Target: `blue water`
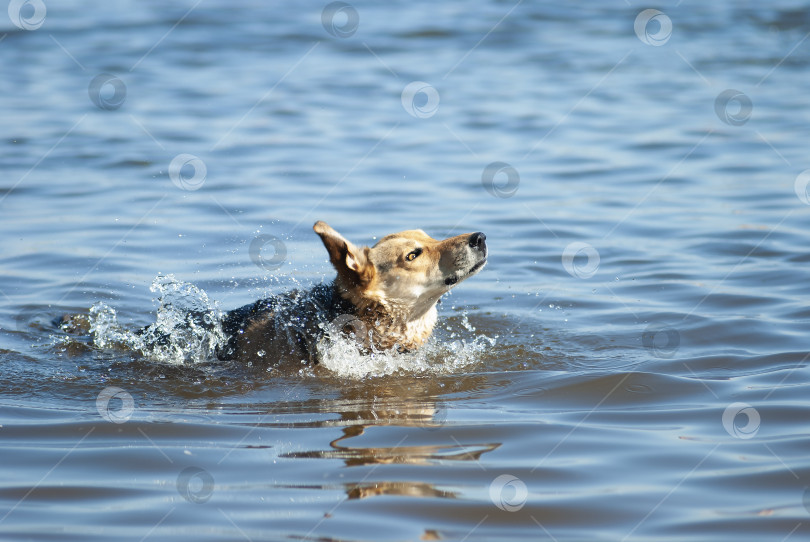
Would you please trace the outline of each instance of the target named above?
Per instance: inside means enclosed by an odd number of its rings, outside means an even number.
[[[635,2],[350,2],[32,2],[0,10],[0,214],[2,269],[0,280],[0,538],[11,540],[752,540],[803,540],[810,534],[808,321],[810,221],[807,80],[810,57],[810,3],[796,1],[639,4]],[[311,225],[324,219],[357,244],[372,244],[386,233],[420,227],[436,238],[485,231],[490,252],[488,267],[443,299],[435,340],[416,358],[365,358],[337,353],[329,366],[266,371],[192,356],[183,365],[165,363],[116,342],[112,327],[101,328],[95,342],[66,338],[50,320],[100,307],[114,311],[118,331],[153,323],[171,304],[158,286],[170,274],[188,303],[231,309],[267,295],[332,279],[333,272]]]

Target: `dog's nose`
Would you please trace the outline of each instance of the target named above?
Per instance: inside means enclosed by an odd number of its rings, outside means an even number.
[[[469,247],[477,249],[481,251],[486,251],[486,235],[481,232],[477,232],[470,235],[469,242]]]

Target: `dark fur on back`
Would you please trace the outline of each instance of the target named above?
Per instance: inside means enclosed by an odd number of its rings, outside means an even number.
[[[317,363],[317,344],[329,330],[330,324],[341,315],[354,316],[355,308],[351,303],[341,298],[332,284],[321,284],[308,291],[294,291],[264,299],[228,312],[222,320],[222,329],[228,338],[227,343],[216,351],[220,360],[240,359],[273,364],[283,360]]]

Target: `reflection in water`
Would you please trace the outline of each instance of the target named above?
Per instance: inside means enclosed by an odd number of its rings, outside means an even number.
[[[286,458],[340,459],[348,467],[388,464],[427,465],[450,461],[479,462],[484,454],[500,447],[502,443],[461,443],[453,437],[451,443],[407,445],[407,440],[412,437],[413,432],[406,432],[394,446],[374,447],[352,446],[350,440],[361,436],[376,427],[421,428],[441,437],[440,429],[447,424],[447,409],[443,402],[438,404],[433,398],[438,390],[447,387],[445,383],[423,378],[396,378],[377,383],[345,388],[340,399],[320,402],[320,412],[340,414],[340,419],[325,422],[321,425],[342,426],[342,435],[329,443],[330,449],[292,452],[281,455]],[[344,484],[347,498],[358,499],[382,495],[453,498],[458,496],[457,492],[439,489],[429,482],[393,481],[363,481]],[[458,379],[456,391],[469,391],[481,384],[478,377]]]
[[[384,495],[393,495],[415,497],[458,498],[458,492],[440,490],[435,488],[430,483],[410,482],[401,481],[403,482],[379,482],[355,484],[346,484],[348,499],[360,499]]]
[[[330,443],[332,450],[325,450],[298,452],[291,452],[280,456],[290,458],[309,458],[340,459],[344,461],[347,466],[361,466],[375,464],[413,464],[426,465],[432,462],[445,461],[479,461],[483,454],[497,449],[501,444],[495,443],[403,446],[402,444],[392,447],[376,447],[360,448],[347,446],[340,442],[363,434],[367,426],[352,426],[344,428],[344,435]],[[407,436],[400,441],[406,441]],[[380,425],[394,425],[385,423]]]

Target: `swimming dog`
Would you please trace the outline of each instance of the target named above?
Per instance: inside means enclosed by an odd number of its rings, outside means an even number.
[[[337,275],[331,284],[321,284],[308,291],[296,291],[258,301],[227,313],[222,320],[222,328],[227,340],[217,351],[219,359],[271,363],[286,359],[317,363],[319,343],[334,332],[351,333],[364,351],[393,349],[400,352],[415,351],[429,338],[437,320],[436,302],[449,290],[480,271],[487,262],[486,236],[482,232],[468,233],[441,240],[434,239],[421,230],[409,230],[385,236],[372,247],[354,245],[326,223],[319,221],[312,227],[322,240]]]
[[[392,350],[403,352],[416,350],[429,338],[437,320],[436,302],[450,289],[479,272],[487,262],[486,236],[480,232],[464,234],[442,240],[433,239],[421,230],[410,230],[387,235],[372,247],[354,245],[326,223],[319,221],[312,227],[322,240],[337,275],[331,283],[320,284],[309,290],[296,290],[257,301],[226,313],[217,321],[209,311],[190,310],[171,332],[158,322],[133,332],[139,337],[139,348],[171,345],[189,329],[218,334],[214,353],[221,360],[233,360],[259,365],[273,365],[283,361],[318,363],[321,341],[334,340],[338,334],[353,336],[362,352]],[[54,322],[62,330],[71,334],[91,334],[91,324],[87,315],[66,315]]]

